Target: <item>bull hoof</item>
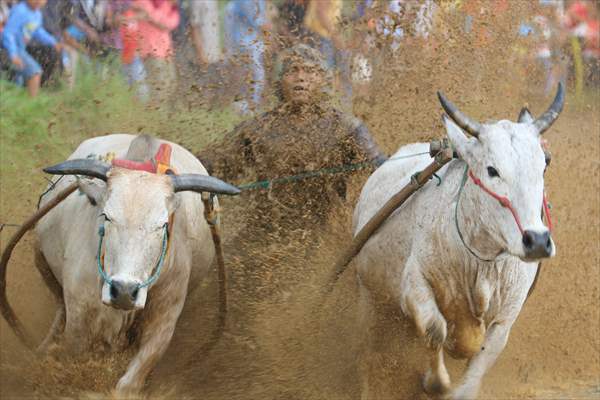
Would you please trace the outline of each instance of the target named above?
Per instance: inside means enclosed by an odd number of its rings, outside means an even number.
[[[428,394],[433,395],[443,395],[447,393],[450,389],[450,379],[447,373],[443,377],[438,374],[434,374],[430,368],[423,377],[422,383],[424,391]]]
[[[116,388],[112,392],[112,396],[116,399],[139,399],[141,390],[142,389],[142,385],[130,382],[126,377],[122,377],[117,384]]]
[[[478,387],[474,387],[469,385],[461,385],[451,392],[445,399],[452,400],[476,400],[478,392]]]

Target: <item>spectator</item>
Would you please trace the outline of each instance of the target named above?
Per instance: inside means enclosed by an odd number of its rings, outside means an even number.
[[[68,76],[70,87],[74,85],[79,55],[82,54],[89,58],[104,57],[109,54],[111,48],[115,48],[116,44],[112,33],[113,29],[113,14],[112,3],[104,0],[72,0],[70,9],[67,16],[69,23],[63,33],[63,38],[66,45],[63,54],[63,65]]]
[[[8,79],[12,79],[12,68],[10,67],[11,63],[4,48],[0,45],[0,78]],[[0,0],[0,44],[1,42],[2,32],[10,14],[10,10],[13,5],[13,0]]]
[[[564,25],[571,33],[581,41],[582,47],[582,57],[587,67],[586,79],[595,85],[600,84],[600,22],[598,16],[598,4],[590,1],[577,0],[572,3],[567,10],[564,20]]]
[[[5,25],[8,19],[10,12],[10,10],[13,5],[13,1],[11,0],[0,0],[0,36],[1,36]]]
[[[341,0],[332,0],[328,1],[313,1],[309,2],[304,21],[305,26],[312,35],[318,47],[325,58],[330,68],[336,65],[336,49],[343,49],[343,44],[339,34],[338,25],[341,15],[342,4]]]
[[[286,40],[290,46],[298,42],[305,37],[307,33],[304,24],[304,19],[306,12],[306,10],[309,0],[284,0],[279,7],[279,17],[280,36]]]
[[[241,114],[249,114],[261,104],[265,82],[264,54],[265,48],[263,31],[270,29],[266,16],[266,0],[232,0],[227,4],[225,18],[226,42],[230,50],[229,59],[236,65],[234,58],[239,57],[242,64],[249,65],[251,70],[251,77],[244,80],[241,91],[242,99],[235,104]]]
[[[13,68],[15,70],[17,83],[22,85],[26,85],[29,95],[33,97],[37,96],[39,90],[41,79],[42,69],[39,64],[28,52],[26,46],[33,38],[46,46],[52,47],[59,53],[63,46],[51,35],[42,27],[43,19],[40,9],[46,4],[46,0],[25,0],[18,4],[12,8],[9,17],[2,34],[2,43],[7,52]]]
[[[147,77],[149,91],[146,97],[157,103],[169,98],[172,93],[176,77],[175,65],[173,61],[174,53],[171,36],[171,32],[177,28],[180,17],[176,0],[133,0],[129,11],[125,14],[126,26],[121,32],[124,37],[123,50],[125,64],[132,66],[134,70],[133,76],[136,82],[141,82]]]
[[[319,1],[315,0],[308,3],[306,14],[304,18],[304,24],[315,43],[315,47],[319,49],[325,58],[327,63],[330,68],[334,68],[337,85],[342,91],[342,103],[345,109],[351,109],[352,97],[352,88],[350,67],[349,52],[345,50],[345,45],[343,41],[340,28],[342,5],[342,0],[337,0]]]
[[[191,18],[191,33],[199,65],[203,65],[214,64],[222,59],[222,54],[220,42],[220,29],[218,3],[213,1],[192,1],[190,4]]]

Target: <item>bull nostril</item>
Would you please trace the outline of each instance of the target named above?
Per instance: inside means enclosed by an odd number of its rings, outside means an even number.
[[[546,247],[549,251],[552,247],[552,242],[550,237],[549,236],[546,243]]]
[[[532,236],[529,232],[525,232],[523,235],[523,239],[522,240],[525,247],[525,248],[529,249],[532,248],[533,244],[533,240]]]
[[[139,289],[140,288],[136,286],[136,287],[131,293],[131,295],[132,299],[136,299],[138,294]]]
[[[110,288],[110,295],[112,299],[114,299],[118,297],[118,291],[115,285],[111,285]]]

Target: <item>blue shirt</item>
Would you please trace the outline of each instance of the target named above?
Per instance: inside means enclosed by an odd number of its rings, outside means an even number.
[[[41,10],[32,10],[24,0],[11,9],[9,16],[2,35],[2,43],[8,54],[11,59],[16,56],[25,49],[28,43],[32,38],[47,46],[53,46],[57,43],[56,39],[45,30],[42,25],[43,20]]]
[[[227,7],[231,24],[230,29],[231,39],[235,44],[250,45],[261,38],[260,28],[266,21],[266,5],[265,0],[231,0]]]

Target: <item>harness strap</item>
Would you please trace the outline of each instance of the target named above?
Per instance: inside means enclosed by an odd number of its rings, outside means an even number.
[[[519,217],[517,213],[512,206],[512,204],[508,198],[497,194],[486,187],[481,180],[474,176],[471,170],[468,170],[469,176],[477,186],[478,186],[488,194],[497,200],[503,208],[508,208],[513,216],[522,236],[524,232]]]

